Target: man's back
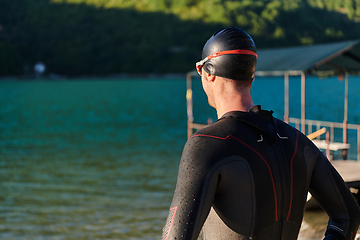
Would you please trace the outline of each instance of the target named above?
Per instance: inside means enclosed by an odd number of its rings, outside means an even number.
[[[203,225],[203,239],[284,239],[289,240],[297,238],[303,215],[307,194],[309,190],[327,212],[330,217],[329,229],[333,229],[335,235],[340,234],[351,240],[351,234],[355,235],[360,215],[358,207],[341,178],[322,154],[306,137],[290,126],[272,117],[271,112],[263,111],[258,107],[254,107],[248,112],[230,112],[226,114],[214,124],[194,134],[188,141],[184,149],[180,165],[178,180],[169,216],[164,230],[163,239],[196,239]]]

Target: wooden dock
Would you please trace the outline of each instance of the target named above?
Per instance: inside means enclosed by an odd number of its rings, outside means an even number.
[[[359,205],[360,205],[360,162],[351,160],[335,160],[330,162],[332,163],[332,164],[335,168],[340,174],[348,186],[350,190],[353,194]],[[320,209],[320,207],[315,199],[311,197],[310,193],[308,196],[308,201],[306,206],[306,210],[309,210]]]
[[[349,187],[354,188],[359,190],[360,188],[360,162],[349,160],[333,160],[335,161],[331,161],[331,162],[343,178],[346,183],[347,183]]]

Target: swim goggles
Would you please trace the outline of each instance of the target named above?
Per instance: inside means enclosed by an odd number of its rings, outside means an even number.
[[[201,72],[202,68],[206,61],[207,61],[215,57],[222,56],[220,55],[235,54],[252,55],[256,57],[257,59],[257,54],[254,52],[250,50],[239,49],[233,50],[220,51],[212,54],[208,56],[202,60],[196,63],[196,67],[197,71],[201,77]]]

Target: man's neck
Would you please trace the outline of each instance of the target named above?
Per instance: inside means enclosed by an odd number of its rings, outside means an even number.
[[[216,109],[218,117],[219,118],[224,114],[231,111],[240,111],[247,112],[254,104],[251,97],[251,85],[245,86],[241,85],[237,82],[233,80],[229,80],[221,77],[215,76],[209,74],[203,76],[203,86],[206,93],[208,97],[209,104]]]
[[[228,95],[222,98],[219,98],[216,103],[216,109],[218,117],[218,118],[222,117],[225,113],[232,111],[239,111],[248,112],[249,109],[254,106],[250,93],[248,94],[244,94]]]

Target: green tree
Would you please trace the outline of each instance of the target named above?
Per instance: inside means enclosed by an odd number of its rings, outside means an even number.
[[[168,72],[185,72],[193,68],[194,62],[201,58],[201,49],[205,40],[214,32],[224,27],[233,26],[242,28],[253,36],[258,48],[302,45],[360,38],[359,26],[360,12],[360,0],[188,0],[172,1],[168,0],[13,0],[9,1],[0,1],[0,24],[3,30],[0,34],[0,56],[1,66],[0,75],[14,74],[32,66],[38,61],[44,61],[50,72],[69,75],[90,74]]]

